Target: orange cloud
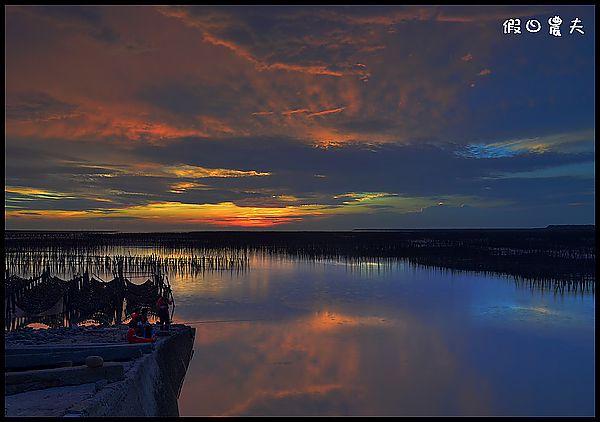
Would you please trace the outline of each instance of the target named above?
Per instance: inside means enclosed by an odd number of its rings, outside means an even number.
[[[346,109],[346,107],[341,107],[337,108],[331,109],[321,111],[313,112],[311,110],[304,108],[284,111],[280,115],[289,116],[296,114],[301,114],[308,113],[306,117],[313,117],[330,114],[338,113]]]
[[[274,63],[270,64],[260,64],[258,67],[259,70],[281,70],[302,72],[317,75],[324,75],[331,76],[340,77],[344,75],[344,73],[336,71],[332,71],[325,66],[307,66],[290,64],[282,63]]]
[[[207,185],[191,182],[185,182],[181,183],[177,183],[170,186],[170,192],[180,194],[192,189],[203,189],[208,187]]]
[[[340,77],[345,73],[331,70],[324,66],[302,65],[277,62],[270,63],[262,61],[258,59],[246,49],[231,41],[220,38],[204,29],[207,26],[206,23],[193,17],[186,11],[182,9],[173,12],[165,8],[161,8],[158,10],[166,16],[177,18],[181,20],[187,25],[201,30],[202,34],[203,40],[214,45],[225,47],[240,57],[252,63],[258,71],[273,70],[279,70],[292,71],[316,75],[320,75]]]
[[[308,117],[313,117],[325,115],[342,112],[347,107],[341,107],[337,108],[328,110],[324,110],[322,111],[309,114]]]
[[[273,195],[272,197],[284,202],[296,202],[300,200],[301,199],[297,197],[292,195]]]
[[[214,204],[189,204],[178,202],[154,202],[143,205],[97,210],[74,211],[58,210],[36,210],[34,214],[29,211],[20,209],[14,210],[5,210],[5,218],[21,218],[53,220],[54,219],[127,217],[141,220],[158,221],[167,219],[170,223],[191,225],[196,224],[206,224],[221,227],[270,227],[298,220],[308,216],[322,215],[326,207],[319,205],[306,205],[278,207],[243,207],[230,202],[225,202]]]
[[[283,115],[287,116],[300,113],[308,113],[311,111],[309,110],[304,108],[302,109],[288,110],[281,113]]]
[[[55,220],[87,219],[92,217],[103,216],[108,214],[105,212],[94,210],[69,211],[65,210],[35,210],[31,211],[27,210],[15,210],[5,209],[5,218],[34,219],[38,220],[42,219],[50,221]]]
[[[355,16],[351,14],[323,12],[335,24],[323,33],[299,35],[302,46],[331,49],[335,67],[327,62],[288,63],[274,55],[264,57],[255,51],[265,51],[260,41],[246,46],[226,38],[226,30],[235,27],[253,30],[244,20],[224,9],[195,15],[183,8],[162,7],[141,9],[137,12],[117,13],[108,8],[102,13],[111,26],[153,45],[152,49],[136,55],[115,55],[113,47],[77,37],[70,41],[68,51],[59,43],[47,52],[41,51],[35,57],[48,68],[48,72],[37,71],[26,61],[15,65],[19,73],[13,70],[8,89],[18,92],[26,88],[44,91],[62,101],[77,106],[69,113],[49,113],[44,121],[28,122],[7,121],[8,136],[71,139],[110,139],[116,142],[141,142],[164,143],[180,137],[275,136],[285,135],[313,143],[324,144],[368,139],[372,142],[405,142],[424,131],[423,116],[443,124],[446,110],[455,105],[456,94],[469,87],[464,83],[444,82],[444,75],[430,74],[422,75],[407,66],[405,73],[394,66],[382,66],[385,57],[380,54],[363,54],[361,49],[382,48],[392,42],[382,29],[370,26],[415,19],[435,19],[435,8],[394,9],[377,16]],[[138,93],[165,80],[185,80],[190,87],[207,86],[234,92],[233,98],[217,95],[216,100],[227,99],[231,104],[220,104],[216,110],[210,110],[211,98],[201,108],[211,115],[184,116],[141,100]],[[400,122],[392,131],[356,132],[343,125],[345,121],[359,116],[365,120],[381,118]],[[278,51],[284,47],[298,48],[296,40],[283,38],[270,42]],[[145,21],[169,35],[167,39],[147,32]],[[338,127],[331,127],[334,123],[317,117],[341,112]],[[335,22],[355,23],[356,31],[336,27]],[[86,83],[77,75],[80,68],[86,68]],[[297,11],[283,18],[294,19]],[[163,65],[177,61],[178,66]],[[428,64],[416,63],[420,68]],[[307,9],[307,15],[316,13]]]
[[[114,110],[106,109],[99,112],[85,111],[59,119],[50,119],[42,121],[20,121],[8,120],[6,127],[7,135],[22,137],[57,138],[71,140],[86,138],[110,138],[135,141],[172,139],[189,136],[208,136],[210,132],[193,128],[178,127],[172,124],[160,121],[135,117],[127,118]]]

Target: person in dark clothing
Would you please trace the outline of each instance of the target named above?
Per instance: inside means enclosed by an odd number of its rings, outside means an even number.
[[[131,315],[131,319],[128,325],[131,328],[136,329],[138,325],[138,322],[140,322],[141,315],[140,313],[140,309],[138,308],[134,310],[134,311]]]
[[[148,318],[148,310],[147,308],[143,308],[140,316],[140,320],[138,323],[139,328],[140,326],[140,331],[144,338],[151,338],[153,335],[153,329],[151,324],[149,323]]]
[[[130,323],[129,321],[128,326],[127,339],[128,343],[142,343],[153,342],[156,340],[152,336],[152,330],[150,326],[150,335],[145,335],[145,328],[142,321],[144,317],[143,312],[138,308],[132,313]],[[147,310],[145,318],[147,323]]]
[[[157,340],[153,337],[144,337],[140,336],[137,334],[135,329],[130,327],[127,334],[127,339],[128,343],[143,343],[154,342]]]
[[[160,296],[156,304],[157,309],[160,320],[160,330],[169,330],[170,320],[169,307],[172,303],[171,301],[163,296]],[[167,290],[167,297],[171,290]]]

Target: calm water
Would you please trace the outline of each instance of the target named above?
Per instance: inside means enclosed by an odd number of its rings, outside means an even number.
[[[176,300],[176,320],[196,326],[195,354],[187,372],[179,403],[181,415],[594,415],[595,371],[594,327],[595,304],[593,295],[558,294],[516,286],[510,279],[421,268],[400,263],[389,266],[366,264],[359,267],[335,262],[313,263],[298,260],[253,257],[247,273],[210,273],[194,277],[172,278]]]
[[[317,263],[288,258],[250,255],[249,270],[169,275],[176,301],[175,322],[196,326],[195,353],[187,372],[178,405],[182,416],[217,415],[594,415],[595,371],[595,303],[593,294],[561,294],[516,285],[510,278],[470,273],[458,273],[414,266],[405,263],[381,264],[366,261],[360,265],[329,261]],[[112,254],[151,254],[153,250],[114,248]],[[96,272],[108,281],[111,274]]]

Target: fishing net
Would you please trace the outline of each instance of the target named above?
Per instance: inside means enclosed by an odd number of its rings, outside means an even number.
[[[16,305],[20,310],[33,315],[43,313],[56,305],[63,297],[68,288],[67,283],[56,277],[49,277],[28,289],[26,293],[16,300]]]
[[[92,278],[88,281],[83,283],[80,289],[72,289],[69,304],[72,309],[84,314],[92,314],[98,310],[102,310],[108,307],[113,307],[119,298],[118,278],[108,282],[103,282]]]
[[[132,314],[136,309],[143,307],[149,308],[149,313],[155,315],[156,313],[154,308],[159,296],[159,288],[158,284],[149,279],[140,285],[132,283],[127,279],[125,283],[125,295],[126,303],[125,314],[128,316]]]
[[[5,279],[5,327],[24,326],[32,322],[42,322],[42,317],[54,325],[62,326],[66,322],[73,323],[95,322],[101,324],[108,324],[121,321],[125,301],[125,316],[129,315],[137,308],[148,307],[151,315],[156,315],[155,305],[160,294],[164,289],[164,279],[160,277],[153,277],[140,284],[133,283],[127,279],[116,277],[108,282],[84,275],[66,281],[56,277],[51,277],[46,273],[39,277],[26,279],[13,275]]]

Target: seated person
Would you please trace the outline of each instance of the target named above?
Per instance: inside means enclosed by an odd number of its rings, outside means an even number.
[[[136,308],[132,314],[131,315],[131,319],[128,325],[131,328],[136,328],[138,323],[139,322],[141,317],[139,308]]]
[[[135,329],[130,327],[127,334],[127,339],[128,343],[150,343],[155,341],[155,338],[153,337],[148,338],[144,337],[138,336]]]
[[[128,343],[143,343],[154,342],[155,340],[152,334],[152,328],[148,321],[147,316],[147,310],[142,310],[140,314],[137,310],[132,314],[132,318],[128,325],[129,327],[128,331],[127,336]]]
[[[139,333],[139,335],[145,337],[145,338],[149,338],[153,337],[153,328],[148,319],[148,310],[147,308],[143,308],[141,312],[140,319],[138,323]]]

